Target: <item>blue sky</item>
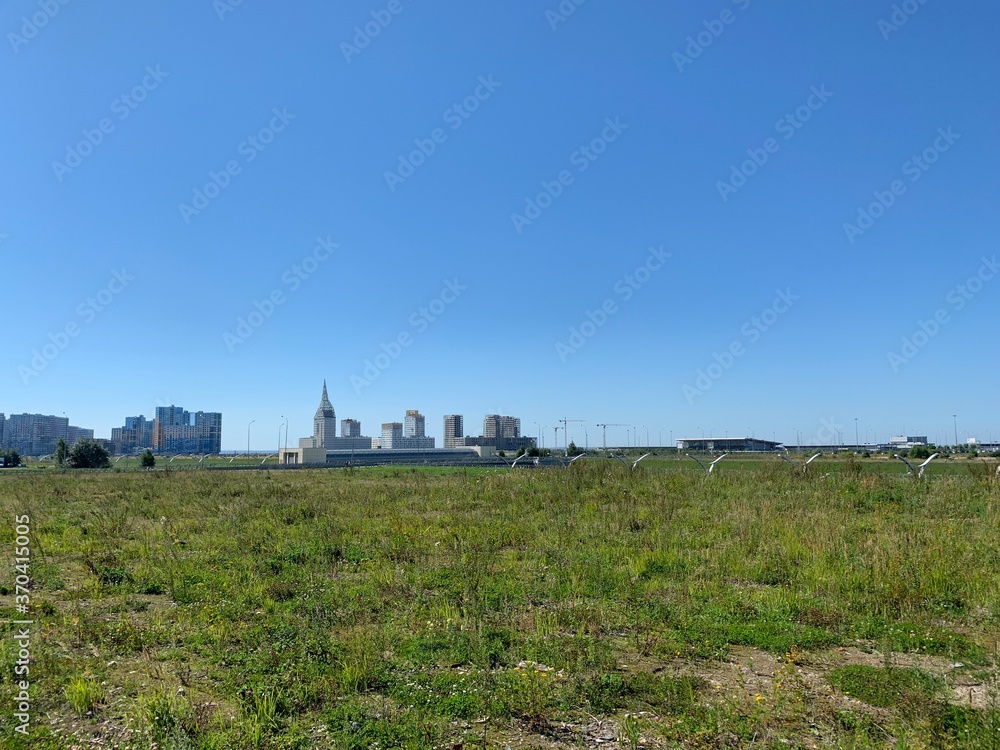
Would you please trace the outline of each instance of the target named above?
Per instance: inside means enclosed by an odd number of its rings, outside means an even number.
[[[463,413],[471,435],[490,411],[520,416],[525,433],[574,417],[570,438],[599,443],[601,421],[649,428],[651,442],[708,432],[772,437],[854,441],[854,418],[862,440],[904,432],[951,438],[956,413],[961,438],[1000,439],[993,383],[1000,365],[996,336],[1000,269],[996,269],[1000,159],[997,38],[1000,8],[989,2],[770,4],[754,0],[506,3],[346,2],[276,5],[255,1],[154,2],[113,9],[78,1],[0,0],[0,155],[0,264],[7,321],[0,351],[0,411],[62,414],[106,437],[126,417],[169,404],[224,413],[223,448],[244,448],[250,419],[256,448],[274,443],[284,414],[292,437],[308,435],[324,377],[339,418],[359,418],[367,435],[416,407],[440,437],[442,414]],[[609,430],[608,442],[625,442],[622,428]]]

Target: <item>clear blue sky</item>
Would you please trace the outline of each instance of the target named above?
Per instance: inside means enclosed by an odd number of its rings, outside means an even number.
[[[6,326],[0,350],[0,411],[58,413],[105,436],[129,414],[151,414],[159,403],[224,412],[224,449],[244,448],[250,419],[256,448],[274,444],[282,414],[289,417],[291,438],[308,435],[324,377],[339,417],[360,418],[368,435],[413,407],[426,414],[430,433],[440,436],[442,414],[463,413],[471,435],[490,411],[520,416],[525,433],[572,417],[571,438],[599,443],[599,421],[649,427],[651,441],[710,432],[804,439],[854,440],[854,417],[863,440],[905,431],[940,439],[958,413],[959,436],[1000,439],[995,392],[1000,273],[982,262],[998,254],[1000,8],[990,1],[903,3],[915,13],[894,19],[892,2],[766,3],[756,0],[585,2],[561,20],[557,3],[306,2],[290,6],[259,2],[143,3],[114,8],[73,0],[53,14],[36,0],[1,0],[0,253]],[[366,386],[364,369],[403,332],[410,344]],[[281,304],[240,342],[238,324],[277,289]],[[594,311],[600,323],[571,338]],[[375,38],[354,37],[367,23]]]

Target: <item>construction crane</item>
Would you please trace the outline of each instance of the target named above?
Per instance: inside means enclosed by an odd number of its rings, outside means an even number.
[[[607,448],[606,443],[606,429],[608,426],[615,427],[624,426],[628,427],[630,425],[618,424],[612,424],[598,424],[597,426],[602,428],[603,432],[603,436],[602,441],[605,452]]]
[[[585,420],[564,418],[560,420],[556,420],[563,424],[564,436],[564,446],[568,451],[568,433],[567,422],[576,422],[581,423]]]

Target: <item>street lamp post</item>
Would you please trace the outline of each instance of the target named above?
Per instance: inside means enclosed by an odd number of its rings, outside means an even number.
[[[859,451],[860,447],[858,434],[858,418],[854,418],[856,429],[856,452]]]
[[[255,420],[251,420],[251,421],[248,425],[248,441],[247,456],[249,459],[250,451],[250,429],[251,425],[255,422]]]
[[[957,422],[957,415],[953,414],[954,427],[955,445],[956,450],[957,450],[959,443],[958,444]]]

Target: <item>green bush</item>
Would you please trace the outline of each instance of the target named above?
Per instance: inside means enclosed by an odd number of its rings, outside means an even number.
[[[84,469],[94,469],[109,468],[111,464],[109,452],[99,443],[93,439],[82,438],[76,442],[70,451],[67,463],[71,468]]]

